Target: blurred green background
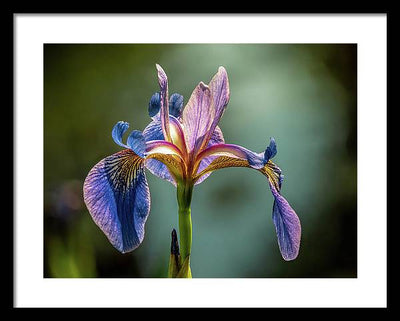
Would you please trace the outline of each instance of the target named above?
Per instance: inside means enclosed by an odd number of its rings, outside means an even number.
[[[199,81],[208,82],[222,64],[229,75],[231,95],[228,107],[220,123],[226,142],[240,145],[257,152],[263,151],[272,135],[276,140],[279,152],[274,159],[285,175],[282,192],[300,217],[303,231],[300,253],[296,261],[286,262],[281,258],[271,217],[273,199],[265,178],[256,171],[243,168],[229,168],[215,172],[194,190],[192,204],[193,242],[191,264],[193,277],[243,278],[252,277],[357,277],[357,271],[357,126],[357,46],[350,44],[152,44],[45,44],[44,49],[44,205],[44,277],[167,277],[171,230],[178,227],[178,220],[175,187],[147,172],[151,195],[151,211],[147,221],[145,238],[139,249],[124,255],[115,250],[92,220],[83,201],[82,186],[87,173],[99,160],[120,150],[111,137],[111,130],[118,120],[130,122],[130,128],[143,130],[150,120],[146,109],[151,95],[159,90],[155,66],[158,62],[168,74],[170,93],[177,92],[185,96],[185,103]]]

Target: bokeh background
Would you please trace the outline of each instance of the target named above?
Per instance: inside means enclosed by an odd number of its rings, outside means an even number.
[[[238,144],[258,152],[263,151],[272,135],[276,140],[279,152],[274,159],[285,175],[282,192],[300,217],[303,231],[300,253],[296,261],[286,262],[281,258],[271,217],[273,200],[266,179],[256,171],[243,168],[229,168],[215,172],[203,183],[195,187],[192,204],[193,240],[191,263],[193,276],[211,278],[286,277],[318,278],[357,277],[357,46],[349,44],[95,44],[45,44],[44,49],[44,205],[44,277],[167,277],[171,230],[178,227],[178,220],[175,187],[147,172],[152,200],[144,241],[137,250],[124,255],[115,250],[92,220],[83,201],[82,186],[87,173],[99,160],[120,150],[111,137],[111,130],[118,120],[128,121],[133,129],[143,130],[150,120],[146,109],[151,95],[159,90],[155,66],[158,62],[165,70],[169,78],[170,94],[177,92],[185,96],[185,103],[199,81],[208,82],[222,64],[229,74],[231,94],[229,105],[220,123],[226,142]]]

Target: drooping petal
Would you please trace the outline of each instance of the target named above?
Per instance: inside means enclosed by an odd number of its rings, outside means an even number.
[[[256,169],[268,178],[268,182],[272,193],[274,197],[273,214],[272,218],[275,226],[278,242],[282,257],[286,260],[292,260],[296,258],[299,251],[301,235],[301,226],[299,218],[287,201],[280,193],[283,176],[279,167],[270,160],[262,168]],[[226,156],[220,156],[215,159],[207,168],[195,176],[194,180],[200,179],[201,176],[216,170],[229,167],[243,167],[254,168],[247,160],[236,157]]]
[[[144,171],[144,160],[128,148],[103,159],[92,168],[85,180],[83,190],[85,203],[94,221],[104,233],[114,247],[123,253],[131,251],[138,247],[143,240],[145,232],[144,227],[146,221],[150,210],[150,195],[147,182]]]
[[[169,129],[169,111],[168,84],[168,80],[167,76],[165,72],[160,65],[156,64],[156,66],[158,73],[158,80],[160,88],[160,115],[161,125],[165,140],[170,142],[171,141]]]
[[[270,183],[270,189],[275,199],[273,206],[273,214],[272,216],[276,231],[279,246],[282,257],[287,261],[294,260],[298,256],[301,236],[301,226],[300,221],[297,215],[285,198],[275,189],[274,185]]]

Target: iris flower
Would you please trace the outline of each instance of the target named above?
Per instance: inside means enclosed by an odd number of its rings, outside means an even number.
[[[256,153],[238,145],[226,144],[221,130],[218,125],[228,103],[230,95],[228,76],[224,67],[220,67],[208,84],[201,82],[196,86],[184,109],[182,96],[176,93],[169,97],[167,75],[160,66],[156,64],[160,91],[152,96],[149,105],[149,115],[153,119],[143,131],[133,130],[124,144],[123,136],[129,128],[128,123],[121,121],[114,126],[112,133],[113,140],[124,149],[103,159],[91,169],[84,183],[84,201],[94,221],[104,233],[112,245],[122,253],[130,252],[138,247],[143,240],[145,232],[145,224],[150,211],[150,195],[145,173],[146,168],[153,174],[172,183],[177,189],[177,198],[179,210],[180,261],[185,263],[191,277],[189,259],[191,253],[192,235],[191,212],[190,206],[194,186],[201,183],[215,170],[230,167],[245,167],[257,170],[266,177],[270,189],[274,198],[272,217],[276,232],[279,248],[283,259],[288,261],[296,258],[299,252],[301,229],[299,218],[281,193],[281,188],[283,176],[279,167],[270,160],[278,153],[275,141],[272,137],[264,152]]]

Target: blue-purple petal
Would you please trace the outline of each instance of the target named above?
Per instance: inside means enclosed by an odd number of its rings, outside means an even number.
[[[183,96],[177,93],[175,93],[171,95],[169,101],[169,114],[177,118],[180,118],[182,114],[183,107],[183,103],[184,101]]]
[[[266,149],[264,155],[264,162],[266,163],[271,159],[277,154],[277,148],[275,140],[273,137],[271,137],[269,146]]]
[[[174,180],[165,164],[155,159],[146,159],[145,164],[146,168],[154,175],[162,179],[166,180],[170,182],[174,185],[176,185],[175,180]],[[146,142],[153,140],[164,140],[164,137],[161,125],[161,122],[158,116],[143,130],[143,136]]]
[[[144,171],[143,160],[130,150],[126,149],[103,159],[92,168],[85,181],[83,190],[85,203],[94,221],[104,233],[115,248],[123,253],[131,251],[138,247],[143,240],[145,231],[144,226],[150,210],[150,195],[148,186]]]
[[[275,227],[280,251],[284,260],[288,261],[293,260],[298,256],[301,236],[301,226],[300,221],[297,215],[285,198],[276,190],[274,186],[270,183],[270,187],[274,197],[273,212],[272,217]]]
[[[127,147],[127,145],[122,142],[122,137],[129,127],[129,123],[123,121],[120,121],[113,127],[112,132],[112,137],[115,143],[123,147]]]
[[[142,132],[138,130],[134,130],[129,136],[127,140],[127,146],[131,149],[139,156],[143,158],[146,148],[146,142]]]
[[[161,100],[160,93],[156,92],[157,93],[153,94],[150,100],[148,108],[149,116],[152,117],[156,116],[159,113],[161,105],[160,98]]]

